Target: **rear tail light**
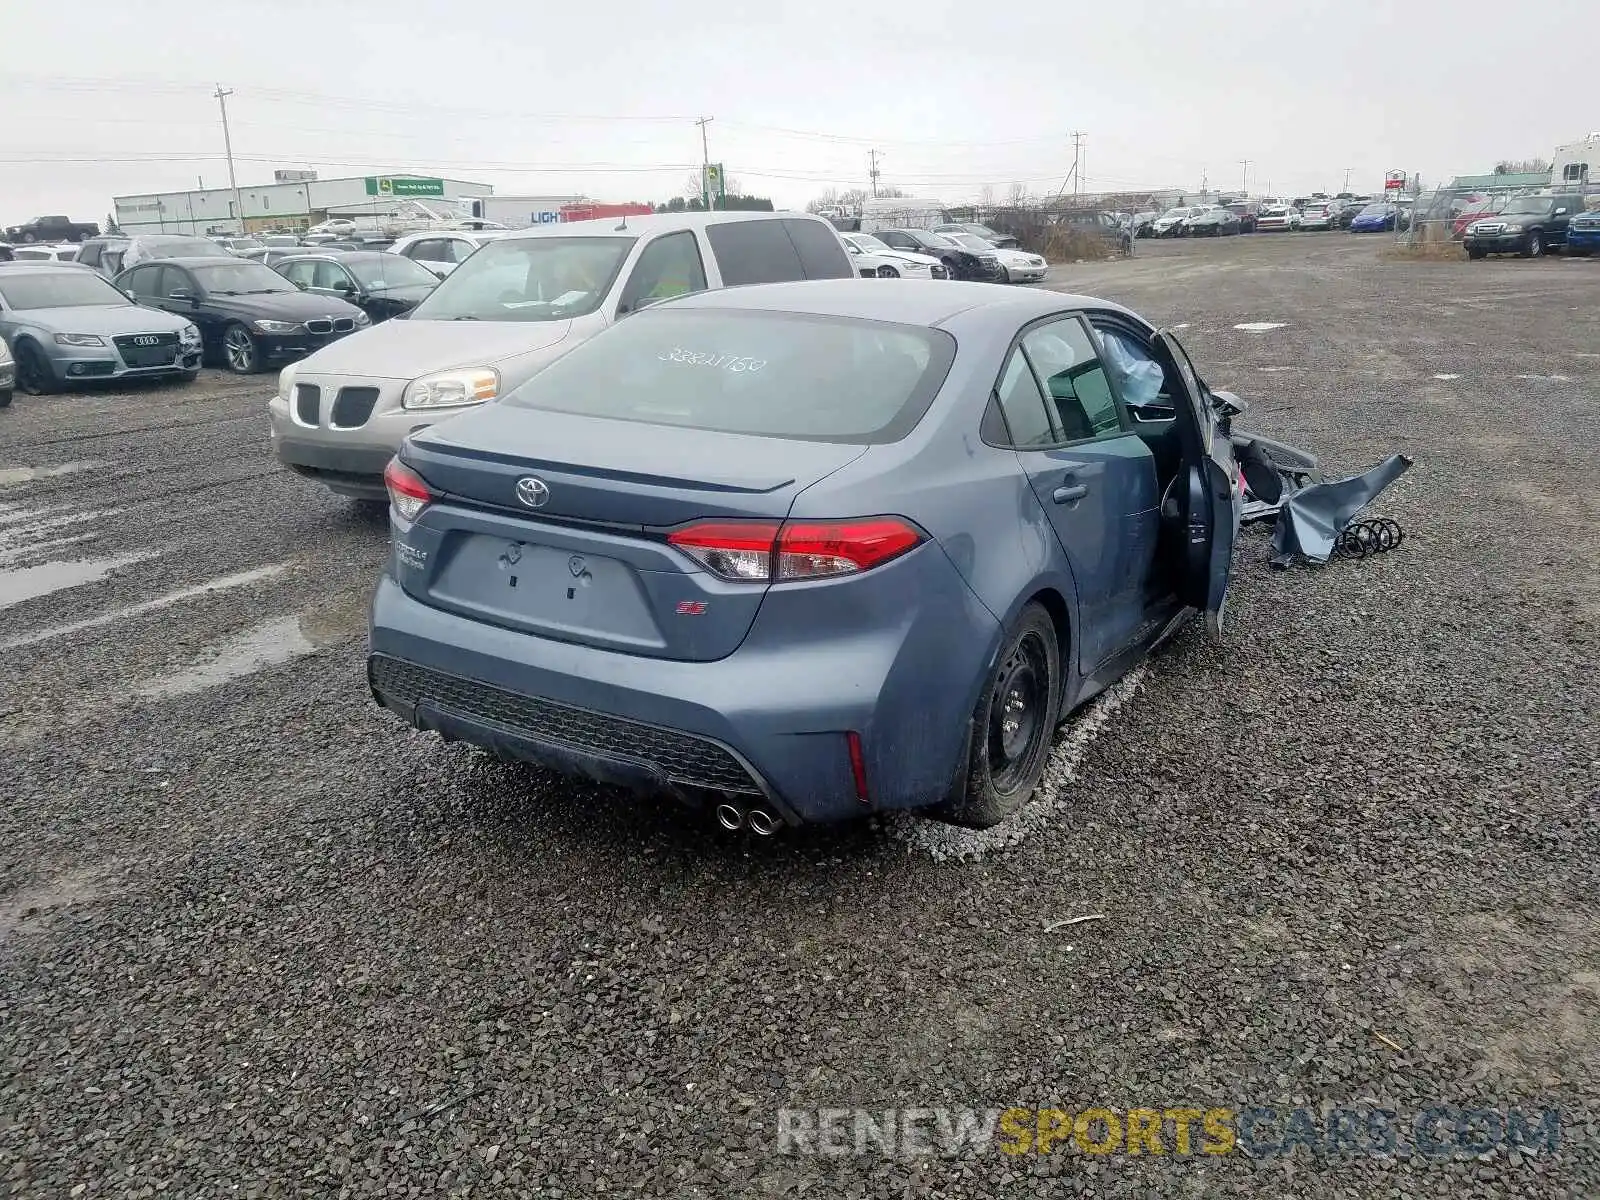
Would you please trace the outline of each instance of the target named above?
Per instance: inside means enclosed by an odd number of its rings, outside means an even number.
[[[407,521],[414,520],[433,498],[423,479],[397,458],[391,458],[384,471],[384,480],[392,506]]]
[[[742,521],[700,522],[672,532],[666,539],[715,574],[729,581],[766,583],[841,576],[863,572],[898,557],[922,543],[924,536],[916,527],[898,517],[875,517],[833,522],[788,522]]]

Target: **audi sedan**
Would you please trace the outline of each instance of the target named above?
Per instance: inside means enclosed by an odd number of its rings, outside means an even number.
[[[35,396],[53,392],[71,384],[107,379],[173,377],[185,382],[196,378],[201,362],[201,336],[193,321],[141,308],[98,273],[77,264],[16,262],[0,266],[0,333],[14,356],[14,388]]]
[[[386,471],[393,548],[372,604],[368,679],[376,701],[413,726],[567,773],[672,796],[713,810],[721,825],[768,835],[782,826],[913,808],[977,828],[1001,822],[1029,798],[1042,776],[1058,721],[1125,672],[1196,613],[1220,625],[1241,506],[1231,445],[1211,398],[1179,342],[1118,305],[1089,297],[953,282],[844,280],[757,285],[688,295],[649,307],[576,346],[496,402],[409,435]]]

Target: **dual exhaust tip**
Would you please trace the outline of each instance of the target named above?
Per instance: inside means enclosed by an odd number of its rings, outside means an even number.
[[[746,809],[734,802],[723,802],[716,807],[715,816],[718,824],[726,830],[735,831],[746,828],[758,836],[765,837],[774,835],[782,825],[782,821],[771,811],[758,805]]]

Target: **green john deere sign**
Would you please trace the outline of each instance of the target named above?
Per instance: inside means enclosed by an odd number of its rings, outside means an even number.
[[[444,197],[444,180],[438,178],[413,178],[365,177],[365,190],[369,196],[402,197]]]

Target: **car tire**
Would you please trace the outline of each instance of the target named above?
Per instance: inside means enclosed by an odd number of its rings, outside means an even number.
[[[234,322],[224,330],[222,341],[223,362],[227,369],[235,374],[246,375],[257,373],[261,368],[261,358],[259,348],[252,334],[242,323]]]
[[[28,232],[23,235],[22,240],[25,243],[32,244],[38,241],[37,235],[31,232]]]
[[[1544,253],[1544,244],[1541,234],[1536,231],[1529,235],[1521,252],[1521,256],[1525,258],[1541,258]]]
[[[12,405],[13,397],[13,393],[12,389],[8,388],[0,391],[0,409],[8,408]]]
[[[1467,248],[1467,255],[1469,259],[1474,261],[1481,260],[1486,257],[1486,251],[1480,248]]]
[[[47,395],[59,391],[59,386],[45,356],[30,341],[18,340],[13,349],[15,364],[15,387],[26,394],[37,395]]]
[[[884,265],[877,268],[876,274],[880,278],[900,278],[900,272],[892,266]]]
[[[1039,602],[1027,603],[1006,635],[971,718],[967,761],[948,798],[931,814],[950,823],[980,829],[995,826],[1017,811],[1034,794],[1048,762],[1060,713],[1063,668],[1060,642],[1052,617]]]
[[[957,263],[953,260],[945,259],[941,260],[946,270],[946,278],[949,280],[958,280],[961,278]]]

